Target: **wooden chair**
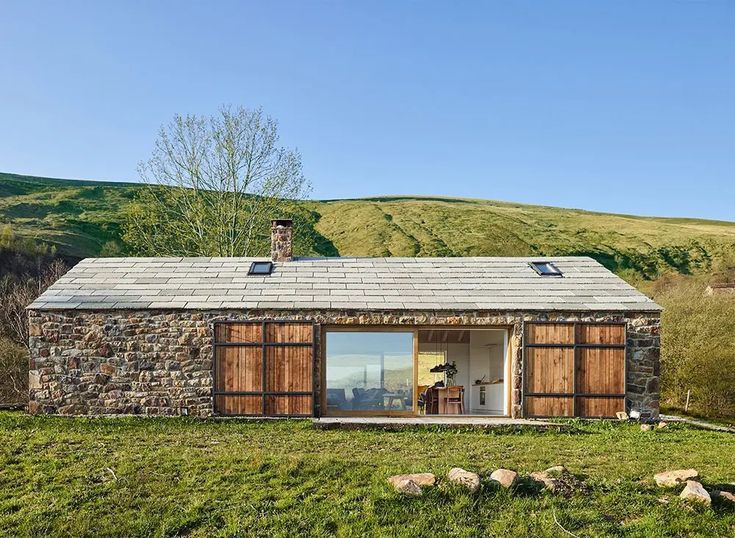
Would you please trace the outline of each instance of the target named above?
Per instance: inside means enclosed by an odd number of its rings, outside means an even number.
[[[439,410],[439,397],[437,389],[430,386],[425,392],[426,396],[425,410],[425,414],[433,415],[434,414],[438,414]]]
[[[464,406],[464,386],[451,386],[447,388],[447,393],[446,408],[447,414],[464,414],[465,409]]]
[[[427,401],[427,391],[430,385],[418,385],[417,389],[418,395],[417,402],[420,414],[425,414],[425,409]]]

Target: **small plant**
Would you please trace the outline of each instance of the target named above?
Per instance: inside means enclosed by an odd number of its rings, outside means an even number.
[[[447,381],[447,385],[453,385],[455,376],[458,372],[455,360],[451,364],[447,363],[445,365],[445,374]]]

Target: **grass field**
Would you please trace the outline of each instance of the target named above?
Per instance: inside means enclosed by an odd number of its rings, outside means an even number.
[[[316,252],[300,254],[371,256],[481,256],[550,255],[590,255],[623,276],[654,278],[662,272],[694,273],[705,272],[726,253],[735,250],[735,223],[699,219],[639,217],[486,200],[414,197],[407,196],[351,200],[314,201],[305,202],[313,217],[311,233],[316,239]],[[59,180],[0,173],[0,224],[10,223],[17,235],[57,245],[60,253],[80,257],[98,255],[105,243],[119,239],[125,209],[140,188],[139,184]]]
[[[578,536],[732,536],[735,532],[735,508],[716,501],[711,508],[690,508],[681,503],[675,493],[655,488],[652,474],[672,468],[696,467],[707,485],[735,482],[735,439],[733,435],[677,427],[642,433],[638,427],[607,422],[576,424],[569,433],[522,431],[318,431],[307,422],[200,421],[184,419],[71,419],[27,416],[0,412],[0,535],[12,536],[414,536],[564,536],[556,521]],[[565,499],[524,486],[510,494],[485,483],[476,495],[443,484],[419,498],[405,498],[394,493],[384,480],[389,474],[428,470],[442,476],[455,464],[485,475],[501,465],[526,473],[562,463],[591,486],[591,494]]]

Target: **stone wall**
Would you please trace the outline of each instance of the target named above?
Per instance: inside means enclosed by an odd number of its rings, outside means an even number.
[[[512,417],[522,417],[522,321],[542,320],[593,321],[626,321],[628,328],[627,375],[629,409],[637,409],[646,417],[657,417],[659,397],[659,320],[656,314],[557,314],[478,312],[382,312],[314,311],[149,311],[115,310],[105,311],[30,311],[30,413],[186,415],[207,416],[213,414],[212,391],[212,323],[221,320],[302,319],[326,325],[429,325],[493,327],[508,327],[512,362],[511,397]]]
[[[660,395],[660,317],[647,317],[643,316],[627,320],[627,377],[626,381],[628,410],[639,410],[644,418],[658,418]]]

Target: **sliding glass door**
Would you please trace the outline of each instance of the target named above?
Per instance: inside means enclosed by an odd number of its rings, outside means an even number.
[[[413,414],[415,410],[414,379],[414,331],[381,331],[377,330],[345,331],[326,331],[325,353],[324,398],[326,415],[372,415]]]

